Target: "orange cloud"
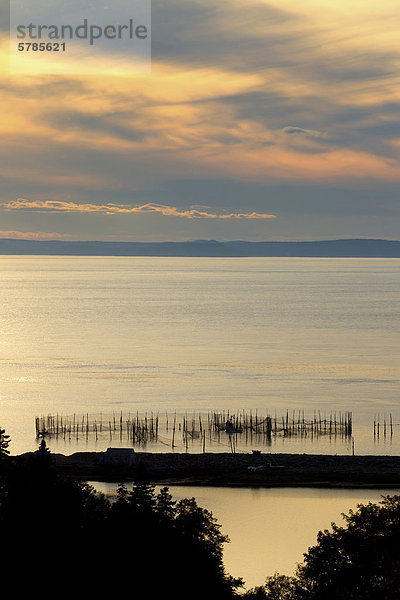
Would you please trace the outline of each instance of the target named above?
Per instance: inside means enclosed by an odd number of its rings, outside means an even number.
[[[211,59],[207,52],[192,64],[183,54],[172,59],[153,60],[152,75],[112,78],[77,76],[71,65],[71,78],[50,79],[26,76],[8,76],[9,39],[0,33],[0,66],[6,74],[0,102],[0,126],[2,134],[1,176],[21,183],[42,185],[39,197],[61,197],[65,189],[69,199],[88,201],[85,190],[109,193],[119,185],[126,189],[145,189],[157,162],[157,176],[161,179],[233,178],[244,181],[292,180],[330,182],[334,179],[369,178],[396,181],[400,180],[399,157],[391,139],[382,134],[376,146],[359,142],[359,129],[385,124],[385,114],[379,115],[379,104],[396,106],[400,99],[400,77],[393,65],[398,63],[397,2],[388,0],[383,7],[372,0],[358,3],[349,10],[344,0],[306,0],[294,9],[292,0],[271,0],[267,3],[255,1],[248,4],[255,12],[248,11],[248,23],[255,41],[288,35],[287,42],[276,49],[281,60],[269,61],[268,55],[256,65],[246,63],[246,54],[238,61]],[[71,204],[46,209],[54,211],[115,213],[153,212],[188,219],[271,218],[275,216],[224,215],[196,206],[198,214],[162,205],[139,206]],[[240,39],[243,23],[237,10],[243,4],[236,0],[229,0],[226,10],[216,13],[214,25],[221,35]],[[297,18],[290,19],[257,19],[258,9],[264,3]],[[291,102],[290,119],[283,118],[279,110],[274,114],[275,101],[279,98]],[[371,47],[382,72],[367,69]],[[85,151],[94,161],[76,161],[75,154]],[[340,115],[349,111],[356,116],[343,124]],[[351,141],[342,133],[353,128],[356,132]],[[392,152],[382,153],[382,143],[390,144]],[[265,94],[265,110],[257,104]],[[111,158],[109,166],[102,161],[104,155]],[[133,173],[136,161],[144,167]],[[121,167],[128,161],[133,165],[133,169]],[[350,77],[347,68],[361,76]],[[52,156],[42,164],[49,151]]]
[[[34,240],[59,239],[71,237],[71,234],[50,233],[44,232],[34,232],[8,231],[0,231],[0,238],[4,238]]]
[[[88,204],[90,203],[80,204],[73,202],[55,201],[29,200],[20,198],[15,201],[11,201],[3,206],[7,211],[18,210],[26,210],[52,212],[99,213],[110,215],[115,214],[132,214],[139,213],[143,214],[154,213],[158,213],[164,216],[168,216],[191,219],[201,218],[212,219],[272,219],[277,215],[253,212],[249,213],[236,213],[220,214],[203,211],[192,208],[187,210],[165,205],[153,203],[148,203],[140,206],[132,207],[110,203],[104,205]]]

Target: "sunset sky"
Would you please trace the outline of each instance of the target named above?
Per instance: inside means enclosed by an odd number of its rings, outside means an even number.
[[[233,0],[152,0],[152,73],[142,75],[10,75],[8,65],[8,21],[6,3],[2,1],[1,55],[0,236],[40,239],[148,241],[201,239],[292,240],[322,239],[353,236],[400,239],[400,6],[393,0],[302,0],[253,1]],[[104,54],[104,62],[119,60],[112,52]],[[120,0],[111,4],[117,10]]]

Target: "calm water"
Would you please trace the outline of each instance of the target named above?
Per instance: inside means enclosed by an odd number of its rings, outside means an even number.
[[[400,453],[399,362],[400,322],[399,317],[400,259],[257,259],[0,257],[0,423],[13,437],[13,454],[35,448],[34,415],[52,413],[110,413],[114,411],[173,411],[221,409],[298,410],[353,411],[355,426],[355,450],[360,453]],[[299,442],[278,437],[271,445],[274,451],[350,453],[350,442],[324,440]],[[394,435],[374,443],[371,426],[375,413],[394,413]],[[65,452],[94,447],[94,440],[81,441],[52,441],[52,449]],[[110,442],[105,438],[95,446],[102,451]]]
[[[199,505],[209,509],[222,526],[222,531],[230,537],[230,543],[225,545],[224,562],[227,570],[231,575],[244,577],[247,588],[262,585],[267,575],[271,575],[276,571],[289,575],[293,573],[297,563],[302,561],[304,552],[316,542],[318,530],[329,529],[332,521],[343,524],[341,513],[347,513],[350,508],[355,509],[358,503],[377,502],[381,499],[381,495],[397,493],[389,490],[349,490],[297,489],[293,488],[265,489],[222,488],[171,486],[170,490],[175,499],[195,497]],[[95,488],[108,495],[114,495],[118,484],[94,482]]]

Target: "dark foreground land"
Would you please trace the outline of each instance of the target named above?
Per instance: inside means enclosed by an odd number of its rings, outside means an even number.
[[[0,530],[4,541],[0,571],[3,581],[32,595],[33,586],[57,590],[64,581],[73,582],[82,597],[110,598],[116,593],[142,599],[160,600],[170,596],[177,600],[245,600],[400,600],[400,495],[384,496],[379,504],[358,505],[357,509],[344,516],[344,526],[332,525],[331,530],[319,531],[316,545],[310,548],[293,576],[275,574],[267,578],[264,585],[240,596],[243,580],[228,575],[223,562],[223,547],[228,540],[214,516],[190,497],[174,501],[166,486],[158,489],[138,476],[147,476],[159,483],[169,477],[176,483],[264,485],[398,485],[400,457],[364,457],[250,454],[246,455],[210,454],[199,455],[134,453],[132,449],[113,449],[104,453],[81,453],[70,456],[51,455],[43,439],[37,451],[16,457],[8,455],[8,437],[0,428]],[[119,485],[115,499],[109,500],[85,482],[64,475],[110,479],[137,478],[132,486]],[[127,466],[103,464],[108,461],[134,460],[136,465]],[[15,581],[15,564],[21,576]]]
[[[142,478],[154,483],[172,485],[239,486],[308,486],[339,487],[383,487],[400,488],[400,456],[363,456],[287,454],[217,454],[213,453],[199,454],[157,453],[136,452],[133,465],[105,464],[105,452],[83,452],[66,456],[59,454],[52,455],[59,474],[77,478],[108,481],[128,481]]]

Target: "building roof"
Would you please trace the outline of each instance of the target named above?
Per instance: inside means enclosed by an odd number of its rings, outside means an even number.
[[[125,455],[132,454],[135,452],[133,448],[108,448],[106,452],[107,454],[120,455]]]

